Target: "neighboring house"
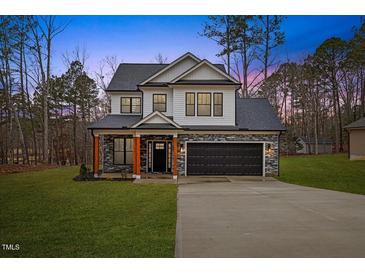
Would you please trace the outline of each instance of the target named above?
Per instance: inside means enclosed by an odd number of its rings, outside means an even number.
[[[344,127],[347,130],[348,134],[349,145],[348,154],[350,160],[365,160],[365,117],[362,118]]]
[[[267,99],[240,99],[237,92],[241,84],[227,74],[223,65],[213,64],[206,60],[201,60],[189,52],[169,64],[136,64],[124,63],[120,64],[106,91],[111,96],[111,113],[104,118],[90,125],[94,139],[94,172],[97,177],[99,170],[99,152],[100,142],[102,149],[101,158],[103,174],[118,172],[127,173],[138,179],[149,173],[159,173],[170,174],[175,179],[180,175],[251,175],[258,176],[277,175],[279,170],[279,135],[284,129]]]
[[[296,141],[297,146],[296,153],[305,154],[313,154],[315,153],[315,149],[316,143],[313,139],[308,139],[303,137],[299,137]],[[321,154],[328,154],[333,152],[333,144],[332,140],[319,138],[317,142],[318,144],[318,153]]]

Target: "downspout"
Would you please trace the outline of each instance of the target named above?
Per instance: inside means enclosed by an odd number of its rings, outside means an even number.
[[[92,141],[92,172],[94,172],[94,168],[95,154],[95,138],[94,138],[95,136],[93,130],[94,129],[91,129]]]
[[[235,97],[234,95],[235,101],[235,127],[237,124],[237,96],[239,96],[237,91],[241,88],[239,86],[236,90],[235,88]]]
[[[282,133],[282,131],[280,131],[278,137],[278,177],[280,177],[280,137]]]

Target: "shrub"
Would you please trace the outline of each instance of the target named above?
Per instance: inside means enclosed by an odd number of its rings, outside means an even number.
[[[80,172],[79,174],[81,178],[83,178],[87,177],[87,175],[88,171],[86,166],[85,164],[81,164],[80,168]]]

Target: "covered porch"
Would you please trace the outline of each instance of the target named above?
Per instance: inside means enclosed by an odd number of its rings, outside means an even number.
[[[110,178],[133,178],[138,180],[143,179],[177,179],[178,171],[178,150],[177,129],[137,129],[133,130],[93,130],[93,172],[95,177]]]

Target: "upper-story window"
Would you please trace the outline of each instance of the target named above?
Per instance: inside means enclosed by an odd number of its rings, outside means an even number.
[[[213,96],[213,115],[216,116],[223,116],[223,93],[214,93]]]
[[[165,94],[153,94],[153,111],[166,112],[166,103],[167,95]]]
[[[185,97],[186,107],[186,116],[195,116],[195,93],[189,92],[187,93],[186,94],[186,99]]]
[[[141,98],[139,97],[121,97],[121,113],[141,113]]]
[[[198,93],[197,96],[197,115],[200,116],[211,116],[211,93]]]

